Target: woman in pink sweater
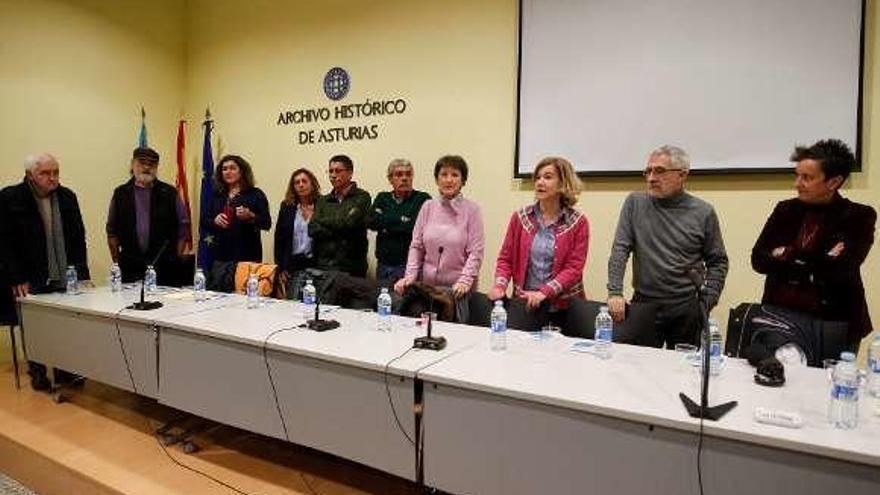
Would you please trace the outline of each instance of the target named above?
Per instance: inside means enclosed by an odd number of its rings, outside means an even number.
[[[528,205],[513,213],[496,264],[495,283],[489,294],[490,301],[505,297],[508,285],[513,282],[514,306],[518,300],[528,312],[527,321],[510,323],[526,326],[525,330],[535,330],[550,322],[563,327],[570,298],[584,298],[582,278],[588,251],[589,225],[586,216],[574,208],[581,185],[570,163],[563,158],[549,157],[538,162],[534,173],[535,203]]]
[[[476,286],[484,252],[484,234],[480,208],[476,203],[463,197],[461,191],[469,176],[466,161],[459,156],[442,156],[435,165],[434,174],[440,197],[425,202],[417,217],[409,250],[405,276],[394,285],[395,292],[402,295],[407,286],[418,280],[439,287],[448,287],[455,298],[460,301]]]

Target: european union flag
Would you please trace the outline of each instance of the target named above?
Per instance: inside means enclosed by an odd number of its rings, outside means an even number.
[[[204,125],[204,137],[200,201],[200,219],[205,220],[208,216],[208,211],[213,193],[213,184],[212,179],[214,171],[214,163],[211,139],[213,123],[209,110],[207,110]],[[213,237],[210,228],[201,220],[199,226],[198,266],[206,271],[210,269],[213,262]]]

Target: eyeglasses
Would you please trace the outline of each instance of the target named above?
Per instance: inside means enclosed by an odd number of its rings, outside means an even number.
[[[650,176],[652,173],[657,176],[663,176],[669,172],[676,171],[680,171],[684,169],[680,168],[676,168],[654,167],[648,167],[643,171],[643,175],[646,177]]]

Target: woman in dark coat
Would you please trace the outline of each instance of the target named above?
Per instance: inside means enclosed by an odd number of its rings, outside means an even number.
[[[299,168],[292,173],[286,192],[279,211],[275,230],[274,259],[279,268],[291,275],[296,272],[314,266],[314,261],[311,239],[308,234],[308,224],[314,212],[315,203],[320,193],[320,186],[314,174],[305,168]]]
[[[235,155],[226,155],[219,161],[214,174],[215,191],[206,214],[200,221],[209,226],[213,238],[212,247],[215,261],[245,261],[262,262],[261,230],[270,230],[271,220],[266,196],[259,188],[255,187],[253,174],[250,164],[242,157]]]
[[[767,274],[762,302],[798,311],[823,320],[848,322],[847,345],[855,351],[860,342],[872,329],[860,269],[873,243],[876,218],[876,212],[872,207],[850,201],[839,194],[839,189],[855,166],[855,158],[847,146],[839,140],[825,140],[808,147],[797,147],[791,159],[797,163],[795,184],[799,197],[778,203],[763,229],[752,251],[752,266],[758,273]]]

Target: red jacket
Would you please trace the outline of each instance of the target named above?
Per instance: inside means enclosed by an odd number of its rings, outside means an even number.
[[[551,280],[539,289],[556,308],[567,309],[569,299],[573,297],[584,297],[582,278],[588,252],[589,234],[589,224],[585,215],[574,209],[566,207],[563,211],[562,217],[556,226],[554,255]],[[522,293],[527,273],[530,250],[538,228],[534,221],[535,205],[529,205],[512,214],[504,240],[496,262],[495,286],[505,289],[512,279],[514,286],[514,297]]]

